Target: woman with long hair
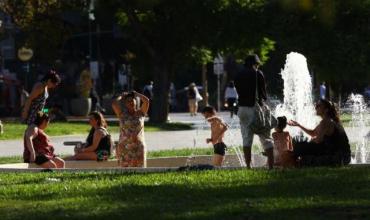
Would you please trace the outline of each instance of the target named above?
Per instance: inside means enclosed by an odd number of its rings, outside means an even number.
[[[119,165],[123,167],[146,167],[145,149],[144,130],[144,120],[149,108],[149,99],[142,94],[135,92],[125,93],[115,99],[112,104],[113,109],[115,113],[119,119],[120,123],[120,134],[119,141],[116,152],[116,156],[119,162]],[[140,99],[141,107],[138,107],[137,102],[137,98]],[[123,100],[124,108],[121,107],[121,103]]]
[[[27,123],[25,124],[31,125],[33,124],[36,118],[37,112],[42,111],[46,103],[46,101],[49,96],[49,89],[51,89],[56,88],[61,81],[60,77],[59,76],[55,71],[51,70],[42,78],[41,82],[36,83],[31,92],[31,93],[25,103],[22,113],[21,118]]]
[[[111,149],[112,145],[111,137],[107,130],[107,124],[103,115],[99,112],[91,112],[89,115],[89,123],[91,126],[91,128],[85,144],[81,147],[76,149],[75,155],[71,157],[67,158],[67,160],[96,160],[100,161],[103,160],[107,160],[111,153]]]
[[[300,128],[312,138],[309,142],[297,142],[294,144],[293,151],[296,158],[301,160],[303,165],[345,165],[349,164],[351,158],[351,154],[349,142],[347,135],[341,123],[338,113],[334,104],[330,101],[321,99],[321,100],[317,102],[315,107],[317,115],[321,117],[322,119],[317,127],[312,130],[303,126],[297,122],[291,120],[288,124],[291,126],[296,126]]]

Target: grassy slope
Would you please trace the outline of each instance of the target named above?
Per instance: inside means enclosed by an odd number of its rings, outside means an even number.
[[[46,131],[49,136],[67,135],[78,134],[86,134],[89,130],[89,125],[84,122],[75,122],[67,123],[58,122],[54,123],[52,122]],[[22,124],[14,122],[3,122],[4,126],[4,134],[0,135],[0,141],[3,140],[20,139],[23,137],[23,133],[26,128],[26,126]],[[145,123],[145,132],[166,131],[187,130],[192,129],[191,124],[179,123],[171,123],[159,124]],[[119,133],[119,127],[118,122],[109,122],[109,128],[110,132],[115,133]],[[343,114],[341,117],[344,125],[348,125],[351,119],[351,115],[347,114]]]
[[[276,171],[254,170],[211,171],[195,172],[176,172],[152,174],[120,174],[98,173],[40,173],[0,174],[0,219],[4,220],[13,219],[144,219],[326,219],[367,219],[370,215],[370,190],[368,186],[370,179],[370,168],[346,168],[329,168]]]
[[[86,135],[91,127],[86,123],[69,123],[57,122],[55,123],[51,123],[47,129],[46,128],[46,133],[50,136],[64,135],[81,134]],[[26,128],[26,125],[18,123],[12,122],[3,122],[4,126],[4,134],[0,135],[0,140],[21,139]],[[187,130],[191,129],[191,125],[182,123],[173,123],[159,124],[145,123],[145,132],[162,131]],[[113,133],[119,133],[119,127],[118,123],[110,123],[109,131]]]

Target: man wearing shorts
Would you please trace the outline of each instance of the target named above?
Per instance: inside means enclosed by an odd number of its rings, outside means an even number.
[[[245,67],[237,76],[234,81],[237,92],[239,96],[239,107],[238,114],[240,121],[241,132],[243,141],[243,147],[244,155],[247,167],[250,168],[251,166],[251,149],[253,141],[254,134],[258,135],[268,158],[268,164],[270,170],[273,166],[273,141],[271,137],[270,130],[260,133],[256,133],[251,129],[251,125],[253,121],[255,116],[255,112],[254,107],[257,102],[261,104],[267,99],[266,90],[266,86],[264,76],[262,72],[258,68],[260,64],[259,56],[255,55],[249,55],[245,60]]]

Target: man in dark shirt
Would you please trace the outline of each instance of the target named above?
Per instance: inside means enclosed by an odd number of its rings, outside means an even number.
[[[239,107],[238,114],[240,121],[241,132],[243,140],[243,148],[246,164],[248,168],[250,168],[251,160],[251,146],[252,148],[254,134],[258,135],[268,158],[268,165],[270,169],[273,167],[273,142],[271,137],[270,130],[262,133],[256,133],[251,129],[251,125],[254,119],[255,115],[255,111],[254,107],[257,101],[260,105],[267,100],[265,79],[263,74],[258,68],[260,61],[257,55],[249,55],[245,60],[245,67],[237,76],[234,81],[237,92],[239,96]]]

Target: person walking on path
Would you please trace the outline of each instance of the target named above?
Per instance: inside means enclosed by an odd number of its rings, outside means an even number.
[[[327,91],[326,87],[326,83],[325,82],[321,82],[323,83],[320,85],[320,99],[324,99],[325,101],[326,97],[326,89]]]
[[[190,84],[188,88],[187,95],[188,100],[189,110],[191,116],[196,116],[198,111],[198,102],[203,100],[203,99],[199,92],[195,83],[194,82]]]
[[[237,93],[234,82],[232,81],[230,81],[228,86],[227,87],[225,91],[225,100],[228,108],[230,112],[230,117],[233,118],[233,115],[236,114],[237,110],[238,93]]]
[[[115,113],[118,117],[120,122],[120,131],[119,142],[117,147],[116,154],[120,166],[125,167],[146,167],[145,149],[144,130],[144,120],[149,108],[149,99],[142,94],[135,92],[131,92],[129,93],[125,93],[114,100],[112,104],[112,107]],[[141,106],[138,110],[136,100],[137,96],[141,101]],[[120,101],[123,100],[125,108],[121,108]]]
[[[239,96],[239,105],[238,114],[240,121],[241,132],[243,141],[243,148],[246,164],[249,169],[251,166],[251,149],[253,141],[254,134],[258,135],[266,154],[268,158],[268,165],[270,169],[273,167],[273,142],[270,130],[265,131],[256,133],[252,128],[252,124],[255,118],[255,105],[258,104],[262,105],[267,98],[266,89],[265,79],[263,74],[258,68],[260,64],[259,56],[255,55],[249,55],[245,60],[245,67],[236,77],[234,81],[237,92]]]
[[[51,71],[44,76],[41,81],[41,82],[36,83],[32,90],[30,95],[26,101],[23,109],[21,117],[25,121],[27,125],[32,125],[34,122],[36,118],[37,112],[42,111],[45,106],[47,98],[49,97],[49,89],[51,89],[56,88],[61,81],[60,77],[59,76],[56,72],[51,70]]]

